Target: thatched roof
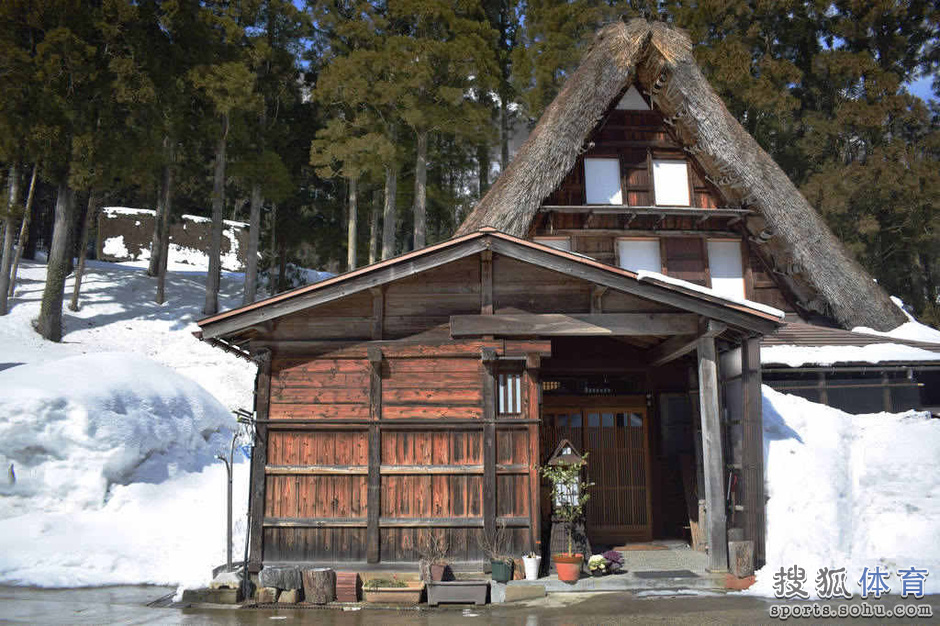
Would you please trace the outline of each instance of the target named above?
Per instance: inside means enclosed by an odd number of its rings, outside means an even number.
[[[845,327],[866,326],[886,331],[906,321],[905,316],[848,252],[782,170],[733,117],[697,67],[688,36],[664,24],[638,19],[609,25],[600,30],[580,64],[540,120],[509,166],[455,233],[461,236],[487,225],[520,238],[528,235],[531,223],[544,199],[555,190],[577,162],[577,157],[607,111],[631,84],[637,83],[651,98],[654,107],[669,121],[677,139],[730,202],[737,202],[755,212],[745,223],[751,235],[774,235],[767,243],[757,246],[770,265],[780,270],[778,276],[805,308],[830,315]]]

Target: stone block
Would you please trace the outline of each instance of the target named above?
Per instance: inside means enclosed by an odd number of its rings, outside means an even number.
[[[290,604],[295,604],[300,602],[302,598],[302,589],[290,589],[281,591],[278,600],[279,603]]]
[[[490,602],[495,604],[505,602],[507,584],[489,580],[490,590]]]
[[[204,602],[215,604],[237,604],[240,599],[239,591],[235,589],[219,588],[221,589],[209,589],[206,593]]]
[[[754,574],[753,541],[729,541],[728,545],[730,572],[738,578],[746,578]]]
[[[267,604],[277,602],[279,592],[277,588],[265,586],[258,588],[256,598],[257,603],[262,604]]]
[[[302,575],[300,568],[294,567],[269,567],[265,566],[259,573],[260,586],[265,587],[274,587],[282,590],[291,589],[298,589],[303,587]]]

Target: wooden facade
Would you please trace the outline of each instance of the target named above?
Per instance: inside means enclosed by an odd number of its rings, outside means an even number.
[[[701,359],[716,361],[699,347],[719,335],[726,350],[776,328],[781,320],[756,308],[637,279],[634,273],[487,230],[295,291],[291,295],[203,320],[203,339],[261,358],[256,394],[259,440],[253,453],[250,561],[255,570],[266,562],[408,562],[418,560],[417,546],[422,533],[444,534],[456,562],[480,562],[479,534],[505,524],[512,554],[540,549],[550,507],[537,471],[561,436],[578,441],[593,457],[587,473],[598,489],[587,512],[592,537],[613,544],[662,536],[669,516],[662,512],[677,484],[676,456],[664,455],[658,402],[664,393],[701,395],[689,375]],[[706,402],[719,402],[717,383],[708,378],[706,388],[715,392]],[[693,412],[688,412],[685,438],[692,443]],[[711,493],[711,507],[723,506],[724,498]]]

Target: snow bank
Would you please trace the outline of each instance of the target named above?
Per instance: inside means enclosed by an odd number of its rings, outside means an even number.
[[[8,475],[0,480],[0,582],[46,586],[67,586],[127,583],[198,584],[209,578],[211,568],[224,560],[224,469],[213,456],[229,448],[234,420],[229,411],[196,383],[144,357],[126,353],[98,353],[11,368],[0,373],[0,461]],[[242,463],[235,483],[247,489],[247,475]],[[237,512],[245,510],[243,494]]]
[[[853,415],[794,396],[780,393],[763,386],[765,475],[767,487],[767,565],[757,573],[757,582],[750,592],[773,596],[773,573],[796,564],[806,570],[807,581],[803,588],[813,596],[817,571],[820,567],[847,568],[846,587],[858,597],[858,581],[864,567],[886,566],[892,573],[889,583],[894,595],[900,592],[896,569],[914,566],[930,570],[926,587],[928,593],[940,593],[940,471],[940,420],[932,420],[924,413]]]

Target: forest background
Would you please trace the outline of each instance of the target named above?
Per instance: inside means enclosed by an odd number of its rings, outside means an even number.
[[[156,277],[154,298],[163,302],[169,225],[186,212],[213,219],[204,314],[217,312],[223,218],[250,222],[244,301],[254,302],[261,279],[274,292],[297,284],[291,268],[308,267],[340,272],[446,239],[508,163],[513,149],[555,96],[600,26],[614,20],[641,17],[667,22],[689,33],[701,68],[732,113],[780,165],[872,275],[927,323],[940,324],[940,132],[940,8],[932,2],[740,0],[664,1],[436,0],[263,0],[217,1],[159,0],[4,0],[0,5],[0,161],[2,240],[0,316],[9,309],[19,254],[48,253],[47,283],[36,329],[47,339],[60,340],[65,276],[82,270],[99,208],[114,204],[157,209],[149,273]],[[80,277],[69,306],[79,307]]]

